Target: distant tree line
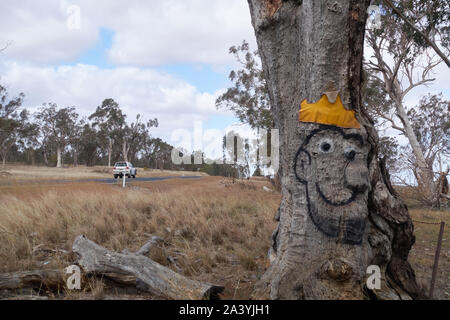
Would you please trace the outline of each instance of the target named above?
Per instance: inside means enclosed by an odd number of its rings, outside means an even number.
[[[171,157],[173,146],[159,138],[152,137],[150,130],[160,124],[156,118],[145,121],[139,113],[130,125],[127,121],[127,116],[116,101],[110,98],[103,101],[89,117],[81,117],[74,106],[68,107],[61,107],[54,103],[44,103],[35,113],[22,106],[25,96],[22,92],[16,97],[10,99],[6,88],[0,84],[0,157],[3,169],[7,162],[56,167],[84,165],[88,166],[103,165],[110,167],[117,161],[131,161],[135,166],[166,170],[201,171],[213,176],[223,176],[235,178],[244,178],[250,176],[249,153],[248,140],[241,138],[237,133],[231,132],[234,138],[234,151],[237,147],[237,139],[243,139],[245,159],[244,164],[237,161],[233,164],[225,163],[226,135],[223,139],[223,146],[224,157],[221,161],[206,159],[202,151],[191,152],[183,151],[191,161],[185,161],[178,165],[174,164]],[[202,164],[195,164],[194,154],[201,154]],[[258,167],[254,174],[259,176],[260,172]]]
[[[117,161],[129,161],[138,166],[162,169],[178,169],[171,163],[171,151],[173,147],[161,139],[152,137],[150,133],[151,128],[159,126],[156,118],[145,121],[139,113],[131,124],[126,121],[127,117],[117,102],[112,99],[105,99],[89,117],[81,117],[75,107],[61,107],[54,103],[45,103],[36,112],[32,113],[22,106],[25,95],[21,93],[17,97],[9,98],[6,88],[0,84],[0,156],[3,168],[7,162],[17,162],[34,165],[41,165],[61,167],[65,164],[75,166],[82,164],[89,166],[100,165],[112,165]]]

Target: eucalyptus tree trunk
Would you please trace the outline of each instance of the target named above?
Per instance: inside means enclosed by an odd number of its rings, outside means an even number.
[[[77,167],[78,165],[78,145],[75,149],[74,147],[73,156],[73,163],[74,167]]]
[[[32,147],[30,150],[31,156],[31,162],[32,166],[35,166],[36,158],[35,151]]]
[[[416,282],[414,272],[407,261],[409,251],[414,242],[413,225],[406,207],[393,190],[383,164],[377,160],[378,137],[372,122],[362,108],[360,90],[361,85],[364,31],[369,0],[344,0],[340,1],[312,0],[248,0],[253,24],[268,86],[275,124],[280,133],[280,160],[282,199],[276,218],[280,222],[272,237],[271,265],[254,289],[253,298],[290,299],[352,299],[375,298],[382,299],[425,298]],[[351,128],[300,121],[299,112],[301,102],[315,103],[323,97],[333,106],[340,100],[347,110],[354,110],[359,128]],[[380,290],[367,288],[367,267],[376,264],[381,270],[381,286]]]
[[[112,149],[113,141],[110,137],[109,139],[108,146],[108,169],[111,165],[111,161]]]
[[[44,163],[46,166],[50,166],[49,165],[47,154],[47,151],[45,147],[44,147],[43,151],[42,154],[43,152]]]
[[[130,146],[128,142],[125,138],[123,138],[122,145],[122,153],[123,161],[128,162],[128,155],[130,148]]]
[[[419,191],[424,201],[428,204],[435,205],[439,198],[436,192],[436,188],[437,186],[434,181],[432,163],[428,163],[421,146],[418,140],[401,99],[397,99],[395,94],[390,96],[392,97],[395,104],[396,112],[403,125],[405,135],[409,142],[415,159],[414,172],[418,185]],[[397,80],[396,83],[397,91],[401,90],[400,88],[400,84]]]
[[[57,163],[56,167],[59,168],[63,167],[62,166],[62,150],[59,144],[57,147],[56,153],[57,151]]]

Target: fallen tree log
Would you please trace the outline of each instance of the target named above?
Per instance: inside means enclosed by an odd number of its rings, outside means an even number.
[[[450,200],[450,196],[449,196],[445,194],[441,194],[441,198],[442,197],[446,199]]]
[[[52,291],[66,287],[66,283],[67,275],[64,270],[56,269],[46,269],[44,270],[38,270],[24,271],[5,273],[0,273],[0,290],[12,290],[30,288],[52,290]],[[121,274],[111,273],[105,273],[103,274],[96,274],[99,278],[107,280],[121,287],[136,287],[136,278],[133,276],[129,276]],[[94,274],[86,274],[88,277]]]
[[[0,274],[0,289],[7,289],[11,290],[27,288],[41,288],[52,289],[65,286],[65,282],[64,273],[62,270],[54,269],[50,269],[48,270],[43,270],[23,271],[19,272],[7,273]]]
[[[73,252],[79,255],[78,263],[87,273],[117,273],[134,276],[146,285],[147,289],[152,293],[161,296],[166,296],[173,299],[187,299],[192,300],[213,299],[217,299],[219,294],[225,289],[223,287],[201,282],[195,280],[191,280],[165,267],[142,255],[134,253],[125,254],[110,251],[105,248],[98,245],[84,236],[78,236],[75,240],[72,248]]]
[[[153,237],[136,252],[137,255],[145,255],[150,252],[151,248],[160,243],[163,243],[164,241],[163,239],[157,236],[151,236]]]

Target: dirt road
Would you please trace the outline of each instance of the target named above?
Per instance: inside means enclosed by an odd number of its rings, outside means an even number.
[[[55,184],[80,183],[86,183],[91,182],[109,184],[113,184],[122,183],[122,178],[115,179],[113,178],[89,178],[85,179],[45,179],[23,180],[19,180],[12,182],[15,184],[44,184],[48,183]],[[171,179],[195,179],[202,178],[202,176],[162,176],[158,177],[142,177],[130,178],[126,178],[126,183],[135,182],[140,182],[161,181]]]

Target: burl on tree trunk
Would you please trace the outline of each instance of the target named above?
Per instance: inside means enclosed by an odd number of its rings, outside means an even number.
[[[425,298],[415,279],[415,274],[407,260],[410,249],[414,242],[413,225],[406,207],[394,192],[383,164],[377,160],[378,138],[373,123],[362,108],[360,89],[361,84],[364,32],[369,0],[344,0],[340,1],[322,0],[248,0],[253,24],[266,77],[276,126],[280,131],[280,165],[282,185],[282,198],[277,217],[279,224],[273,235],[272,264],[255,288],[253,298],[290,299],[362,299],[366,298],[389,299]],[[366,287],[367,269],[371,265],[378,265],[381,271],[381,290],[371,290]]]

